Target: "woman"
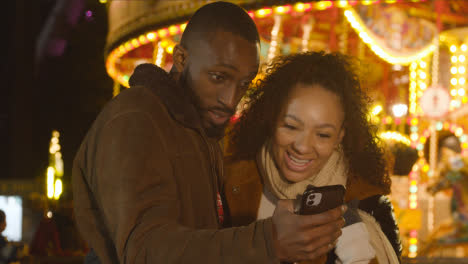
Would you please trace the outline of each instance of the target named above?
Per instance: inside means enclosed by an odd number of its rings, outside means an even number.
[[[347,224],[333,252],[326,256],[326,263],[370,263],[398,263],[401,248],[391,205],[384,195],[389,193],[391,183],[387,170],[383,151],[376,142],[375,129],[369,122],[367,118],[369,100],[361,90],[359,80],[348,57],[338,54],[326,54],[322,52],[309,52],[277,58],[270,66],[264,79],[259,81],[256,88],[247,96],[249,105],[231,131],[231,141],[228,149],[231,153],[226,159],[226,178],[224,189],[232,224],[236,226],[245,225],[256,220],[272,216],[277,199],[293,199],[302,194],[308,185],[320,186],[340,184],[346,187],[345,202],[354,201],[348,205]],[[359,200],[359,210],[352,206]]]

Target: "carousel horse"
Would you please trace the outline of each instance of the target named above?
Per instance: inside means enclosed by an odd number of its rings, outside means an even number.
[[[450,206],[452,218],[439,226],[429,237],[427,245],[421,252],[425,255],[430,255],[434,254],[436,250],[449,247],[462,247],[464,252],[468,252],[468,157],[462,157],[459,148],[454,147],[454,142],[449,145],[445,144],[440,147],[439,151],[440,155],[438,170],[438,177],[435,183],[428,188],[428,192],[433,195],[444,190],[451,190],[452,194],[451,202]],[[446,140],[454,141],[453,137]]]

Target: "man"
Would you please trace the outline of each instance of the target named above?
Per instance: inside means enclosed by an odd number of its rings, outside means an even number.
[[[341,233],[343,223],[341,207],[317,216],[300,216],[293,214],[292,201],[281,201],[273,217],[244,227],[221,229],[224,214],[219,191],[222,184],[222,153],[217,142],[223,135],[224,129],[242,96],[257,73],[259,64],[259,37],[254,23],[246,12],[234,4],[218,2],[205,5],[195,13],[188,24],[180,42],[174,49],[172,73],[166,74],[162,69],[150,64],[138,66],[130,80],[131,88],[124,91],[104,108],[88,133],[76,156],[73,172],[73,185],[76,219],[80,230],[102,263],[273,263],[312,259],[327,252]]]

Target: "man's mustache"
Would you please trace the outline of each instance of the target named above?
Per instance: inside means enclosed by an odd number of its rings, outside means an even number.
[[[206,109],[208,111],[217,111],[225,113],[227,115],[231,116],[235,114],[235,109],[230,108],[226,107],[216,106],[215,107],[211,107]]]

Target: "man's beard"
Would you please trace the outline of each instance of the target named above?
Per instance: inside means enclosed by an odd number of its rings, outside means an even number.
[[[180,84],[184,90],[184,92],[188,93],[191,101],[194,105],[199,115],[202,122],[202,126],[205,132],[208,137],[213,138],[221,139],[225,133],[225,129],[229,123],[229,119],[225,123],[221,125],[217,125],[210,122],[210,126],[206,126],[202,119],[204,119],[203,114],[205,114],[211,109],[203,108],[201,98],[194,92],[193,88],[190,84],[192,83],[192,79],[187,69],[185,69],[182,73],[180,77]],[[228,109],[222,109],[219,107],[214,107],[213,110],[218,110],[223,111],[229,113],[232,117],[232,111]]]

